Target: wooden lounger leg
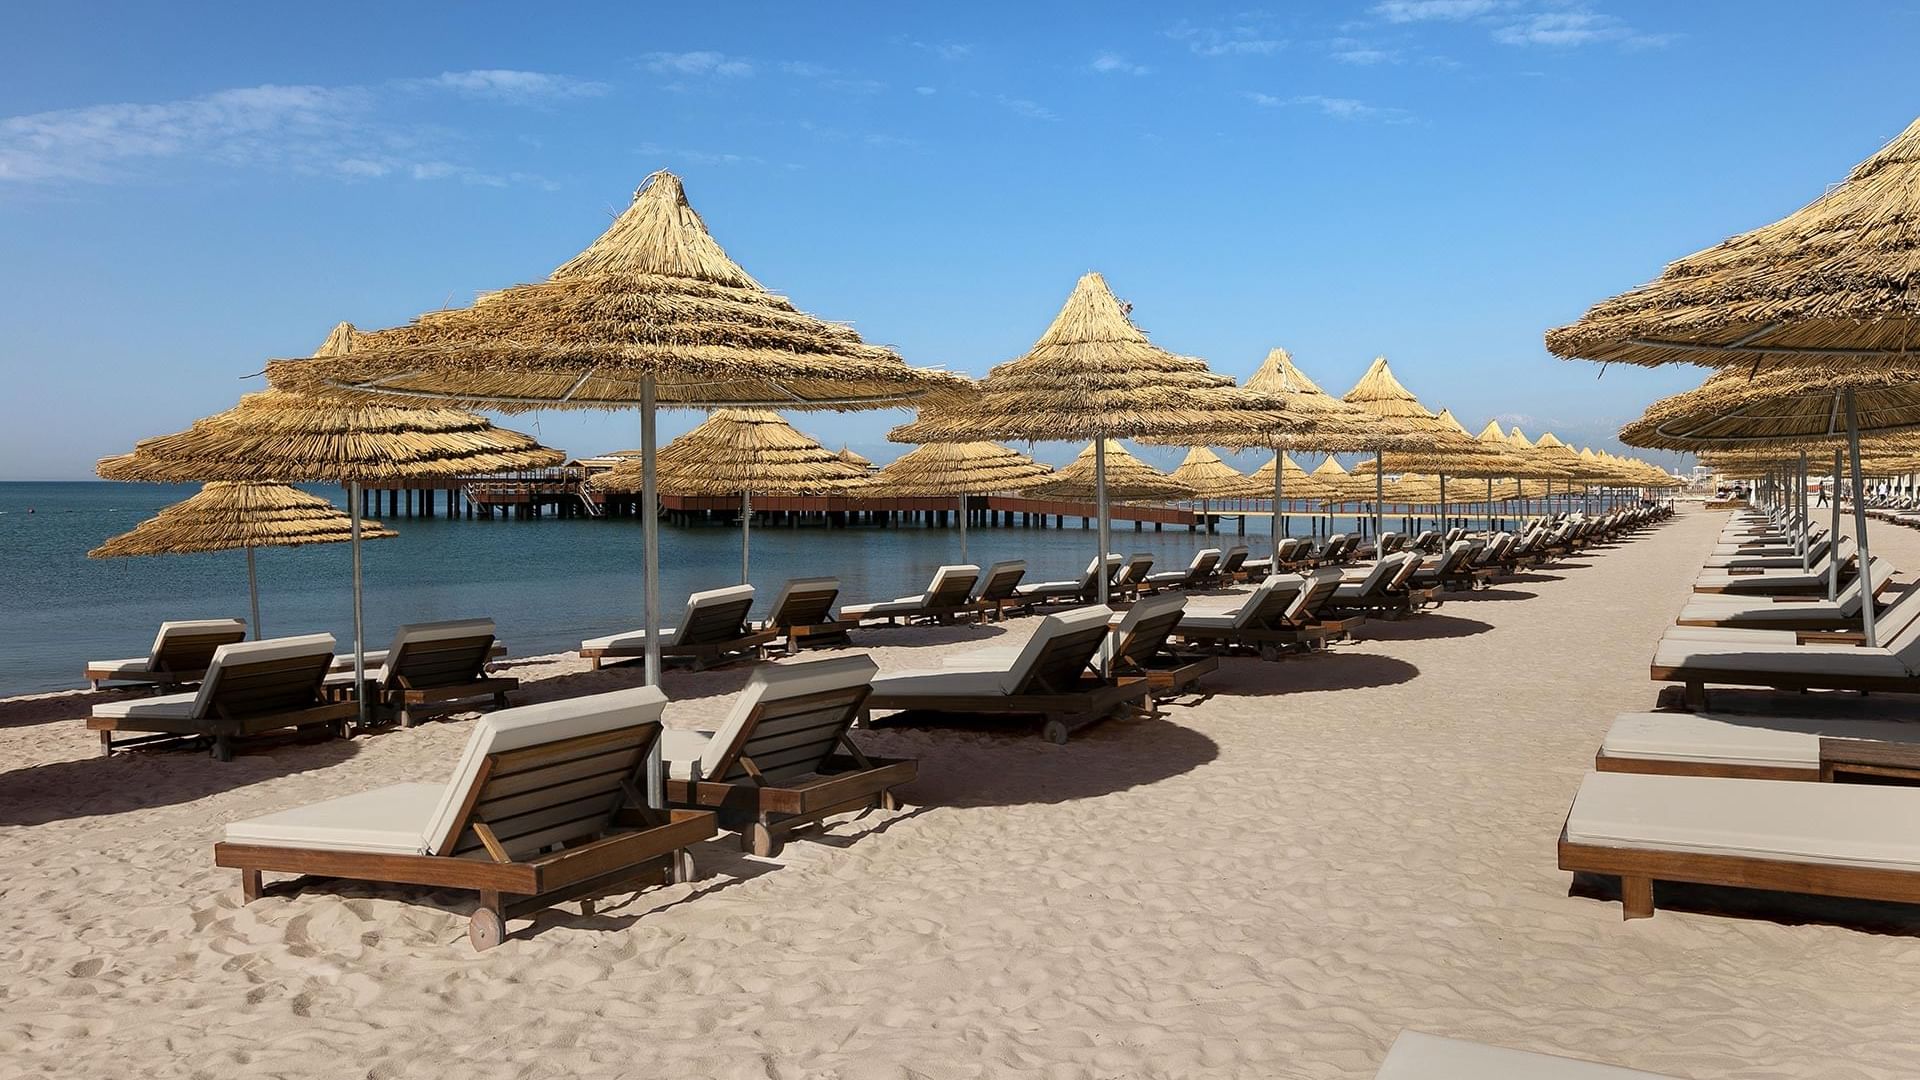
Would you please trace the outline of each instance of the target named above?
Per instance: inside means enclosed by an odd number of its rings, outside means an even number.
[[[1683,708],[1687,711],[1697,712],[1706,710],[1707,706],[1705,684],[1698,681],[1689,681],[1684,683],[1683,694]]]
[[[416,725],[416,720],[411,709],[403,698],[397,709],[397,717],[402,728],[410,728]]]
[[[230,762],[233,758],[233,750],[231,736],[224,734],[214,735],[212,754],[214,760],[222,762]]]
[[[601,669],[601,656],[595,655],[588,658],[591,671],[597,671]]]
[[[113,755],[113,747],[112,734],[110,730],[101,730],[99,733],[101,745],[102,755],[109,757]]]
[[[240,870],[243,903],[251,903],[260,897],[262,890],[262,872],[258,869],[250,868]]]
[[[501,894],[493,891],[481,891],[479,905],[470,917],[468,933],[470,942],[476,951],[485,951],[499,945],[505,936],[504,913]]]
[[[766,813],[762,812],[741,831],[741,849],[759,857],[771,857],[777,853],[783,845],[774,834]]]
[[[1646,877],[1624,876],[1621,879],[1621,891],[1623,919],[1628,920],[1653,917],[1654,912],[1653,883],[1651,879]]]
[[[494,705],[496,709],[503,709],[507,707],[508,703],[508,696],[506,691],[500,691],[494,695]]]

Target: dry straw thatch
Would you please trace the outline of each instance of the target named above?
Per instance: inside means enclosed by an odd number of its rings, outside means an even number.
[[[1171,479],[1190,488],[1194,498],[1209,500],[1223,500],[1268,497],[1272,492],[1271,477],[1265,486],[1230,466],[1209,448],[1196,446],[1190,449],[1182,464],[1170,474]]]
[[[1435,450],[1454,450],[1465,453],[1479,449],[1465,445],[1468,439],[1458,425],[1448,423],[1429,410],[1397,379],[1384,356],[1378,356],[1342,400],[1371,414],[1391,431],[1405,435],[1424,436],[1430,439],[1428,447]]]
[[[1140,460],[1128,452],[1119,442],[1109,439],[1105,446],[1107,494],[1113,499],[1145,501],[1165,501],[1193,498],[1192,489]],[[1095,447],[1090,443],[1070,465],[1058,471],[1046,482],[1027,489],[1022,493],[1035,498],[1089,500],[1095,497]]]
[[[961,443],[933,443],[913,449],[870,476],[862,491],[879,497],[956,497],[1022,491],[1050,478],[1054,470],[1013,449],[988,441]]]
[[[114,537],[87,553],[92,558],[201,553],[268,547],[286,547],[349,541],[350,517],[322,498],[283,484],[210,482],[192,497],[167,507],[129,532]],[[361,519],[362,539],[391,538],[397,534],[377,521]]]
[[[843,492],[867,480],[867,469],[848,463],[796,429],[771,410],[717,408],[708,419],[662,448],[657,457],[657,481],[660,494],[684,496],[736,496],[744,493],[797,496]],[[591,486],[608,492],[637,493],[642,487],[642,461],[630,457],[592,480]]]
[[[835,456],[844,462],[865,469],[869,469],[873,466],[873,462],[844,444]]]
[[[1290,421],[1285,429],[1265,430],[1253,427],[1225,425],[1207,430],[1189,431],[1179,436],[1155,436],[1149,442],[1187,442],[1243,449],[1293,449],[1341,452],[1418,444],[1416,440],[1392,431],[1371,414],[1328,394],[1295,365],[1285,348],[1273,348],[1242,389],[1260,396],[1266,407],[1277,410]]]
[[[678,176],[654,172],[604,234],[542,281],[484,294],[470,307],[426,313],[405,326],[358,336],[345,355],[270,363],[269,374],[275,385],[337,393],[356,389],[385,396],[411,394],[504,411],[564,407],[628,408],[643,401],[643,380],[652,377],[660,407],[755,406],[838,409],[875,407],[940,392],[963,392],[969,383],[956,375],[911,367],[890,349],[866,343],[850,328],[810,316],[761,286],[727,256],[690,205]]]
[[[1275,458],[1271,459],[1252,474],[1252,478],[1261,485],[1263,491],[1272,492],[1276,462],[1281,462],[1284,469],[1282,492],[1287,499],[1320,500],[1337,495],[1336,491],[1317,477],[1310,475],[1283,452]]]
[[[1854,169],[1845,180],[1790,216],[1671,263],[1657,280],[1595,305],[1578,322],[1547,332],[1547,348],[1561,357],[1650,365],[1680,362],[1753,365],[1782,361],[1863,361],[1904,359],[1920,342],[1920,292],[1914,271],[1920,256],[1920,119]]]
[[[1620,438],[1629,445],[1677,450],[1777,444],[1812,450],[1827,449],[1845,440],[1847,427],[1844,397],[1851,392],[1861,433],[1898,430],[1920,425],[1920,358],[1910,364],[1849,365],[1822,369],[1796,364],[1775,366],[1753,375],[1741,368],[1716,373],[1698,388],[1654,402],[1639,419],[1621,429]]]
[[[914,443],[977,441],[981,439],[1061,441],[1165,435],[1210,428],[1285,430],[1291,422],[1280,413],[1263,411],[1268,403],[1237,388],[1231,379],[1210,371],[1201,359],[1172,354],[1151,344],[1098,273],[1087,273],[1078,282],[1055,319],[1025,355],[995,366],[970,398],[924,409],[916,421],[889,432],[892,441]]]

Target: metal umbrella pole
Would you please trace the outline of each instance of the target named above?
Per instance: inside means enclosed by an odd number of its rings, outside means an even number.
[[[1841,526],[1841,512],[1840,483],[1842,459],[1841,451],[1837,448],[1833,452],[1832,473],[1831,523],[1830,525],[1829,547],[1828,601],[1837,601],[1839,568],[1839,561],[1837,547]],[[1869,596],[1866,602],[1871,603],[1873,597]]]
[[[260,618],[254,549],[250,545],[245,548],[250,599],[250,608],[254,640],[260,640],[262,636]]]
[[[751,521],[752,517],[751,491],[742,489],[742,512],[741,523],[742,529],[741,580],[742,584],[750,584],[749,569]]]
[[[1272,535],[1271,572],[1277,572],[1279,568],[1280,545],[1282,540],[1280,524],[1283,501],[1284,465],[1281,448],[1274,447],[1274,490]]]
[[[1383,452],[1377,448],[1375,453],[1376,497],[1374,504],[1373,538],[1377,551],[1383,526],[1382,514],[1383,510],[1383,495],[1384,481]]]
[[[367,700],[365,677],[362,590],[363,579],[361,547],[361,520],[357,511],[360,500],[360,482],[355,480],[349,483],[350,514],[350,539],[352,567],[354,643],[354,692],[357,705],[357,725],[363,729],[369,722],[369,704]]]
[[[655,376],[648,374],[641,379],[642,486],[644,597],[643,628],[645,632],[644,669],[645,684],[658,687],[663,673],[660,634],[658,496],[656,469],[656,434],[657,390]],[[649,808],[664,809],[664,784],[660,740],[655,739],[646,762],[646,798]]]
[[[1107,555],[1109,543],[1109,511],[1105,472],[1105,437],[1103,433],[1095,436],[1095,452],[1097,533],[1099,546],[1096,563],[1099,603],[1104,607],[1110,607],[1110,585]],[[1107,655],[1102,658],[1100,674],[1103,678],[1110,674],[1114,640],[1110,635]]]
[[[963,564],[967,563],[967,517],[968,513],[967,496],[963,494],[957,496],[960,555]]]
[[[1849,447],[1851,480],[1854,488],[1854,512],[1859,573],[1867,575],[1863,597],[1862,612],[1865,646],[1871,649],[1878,646],[1870,572],[1870,551],[1864,502],[1864,488],[1861,471],[1860,444],[1854,390],[1847,389],[1844,400]],[[1830,557],[1837,561],[1837,536],[1830,551]]]

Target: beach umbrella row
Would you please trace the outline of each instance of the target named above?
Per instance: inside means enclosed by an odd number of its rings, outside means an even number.
[[[967,496],[1023,491],[1051,476],[1052,469],[1012,449],[989,441],[931,443],[907,452],[870,476],[863,491],[899,497],[957,498],[960,562],[967,562]]]

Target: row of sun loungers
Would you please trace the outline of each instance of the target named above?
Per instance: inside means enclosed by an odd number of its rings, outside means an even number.
[[[1657,681],[1681,683],[1684,712],[1623,713],[1610,727],[1568,813],[1558,845],[1561,869],[1619,879],[1624,918],[1649,917],[1654,911],[1656,881],[1920,903],[1920,849],[1910,833],[1920,800],[1920,784],[1920,725],[1835,711],[1835,698],[1804,699],[1813,715],[1795,716],[1787,701],[1777,713],[1708,712],[1708,683],[1790,690],[1920,692],[1920,587],[1910,587],[1877,611],[1881,648],[1860,645],[1863,609],[1892,578],[1893,568],[1876,558],[1832,600],[1799,599],[1789,583],[1744,602],[1695,595],[1656,651],[1650,674]],[[1849,542],[1805,533],[1764,514],[1736,514],[1709,560],[1722,564],[1743,550],[1792,560],[1785,570],[1837,554],[1847,560]]]

